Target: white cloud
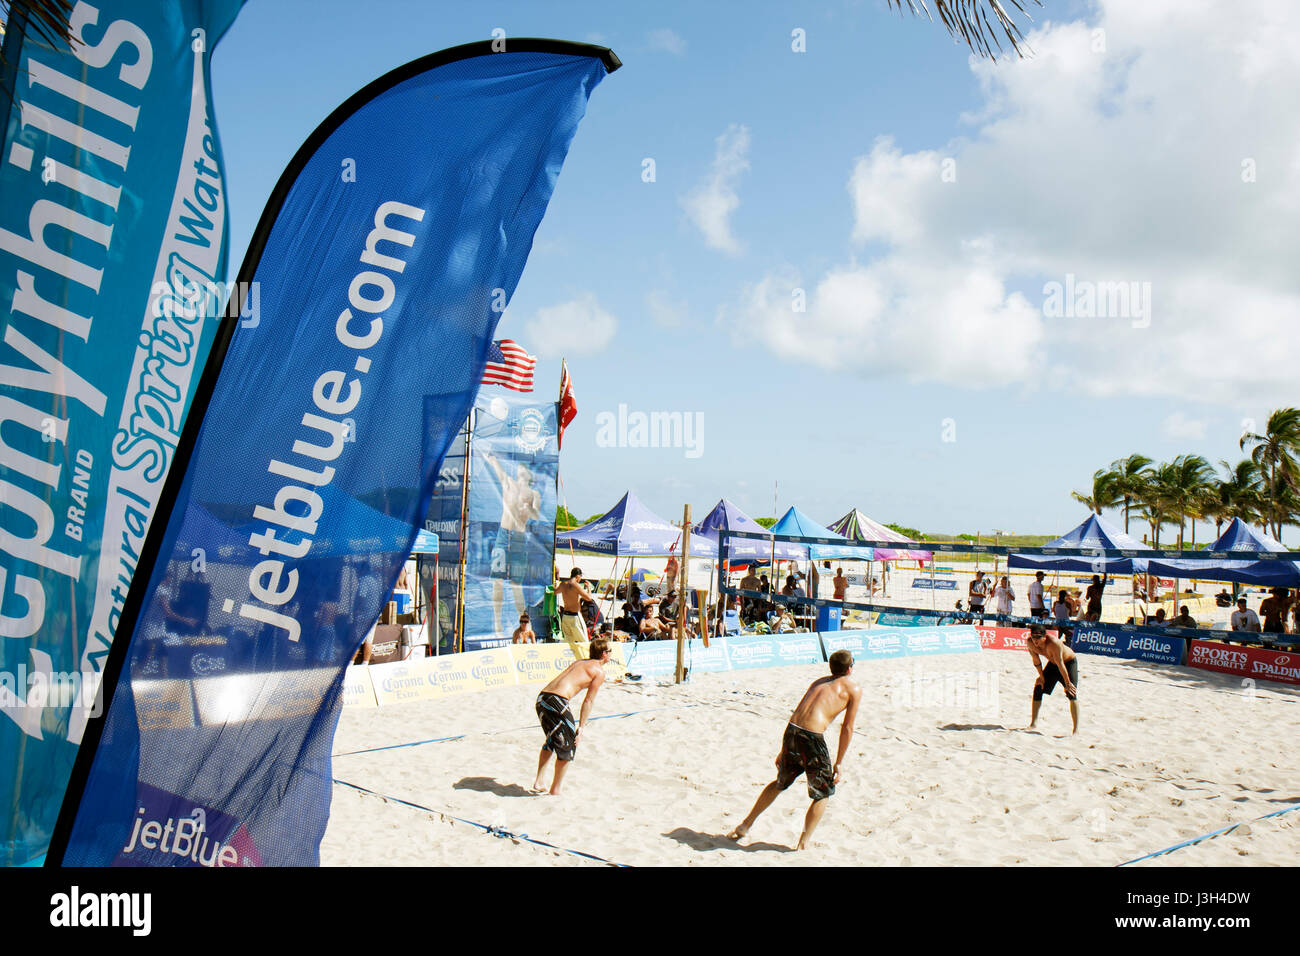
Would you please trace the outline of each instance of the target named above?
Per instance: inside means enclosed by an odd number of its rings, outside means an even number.
[[[679,200],[689,219],[700,230],[708,246],[733,255],[739,254],[743,249],[732,233],[730,218],[741,203],[735,188],[740,175],[749,168],[748,156],[750,144],[749,128],[743,125],[732,124],[716,140],[715,156],[708,177],[690,193]]]
[[[532,351],[542,358],[572,357],[592,355],[603,351],[612,340],[617,329],[617,319],[601,307],[593,293],[588,292],[570,301],[539,309],[534,317],[525,327],[525,340]]]
[[[1165,418],[1162,424],[1161,433],[1164,438],[1176,441],[1184,441],[1201,440],[1205,438],[1206,430],[1206,421],[1198,419],[1193,419],[1180,412],[1176,411]]]
[[[1170,0],[1098,0],[1095,22],[1048,23],[1028,38],[1036,55],[1027,61],[970,61],[984,98],[962,139],[907,153],[885,136],[853,164],[848,182],[856,242],[880,245],[876,259],[834,267],[809,280],[807,314],[790,314],[789,287],[798,277],[774,274],[751,284],[734,313],[753,308],[758,322],[747,324],[771,350],[830,367],[898,368],[906,377],[972,385],[1035,379],[1100,395],[1159,395],[1233,404],[1294,404],[1294,371],[1300,367],[1300,270],[1300,99],[1282,92],[1300,88],[1300,6],[1252,0],[1226,5]],[[1149,282],[1150,315],[1053,318],[1043,315],[1043,285],[1069,277],[1088,283]]]
[[[689,314],[688,307],[685,300],[674,300],[661,290],[655,289],[646,295],[645,302],[652,319],[657,325],[668,328],[675,328],[684,325]]]
[[[647,41],[651,50],[665,52],[678,57],[684,56],[686,51],[686,44],[684,39],[673,30],[666,28],[651,30],[647,36]]]

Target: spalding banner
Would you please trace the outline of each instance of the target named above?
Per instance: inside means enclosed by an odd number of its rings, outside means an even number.
[[[129,853],[143,862],[176,865],[310,865],[318,863],[331,792],[331,742],[340,709],[344,669],[380,611],[416,538],[443,456],[472,405],[502,310],[514,290],[590,92],[619,61],[605,48],[543,40],[497,40],[436,53],[390,73],[351,97],[310,137],[279,181],[253,239],[240,279],[260,286],[260,322],[240,328],[237,296],[231,299],[160,503],[171,517],[151,531],[139,568],[149,587],[132,589],[103,684],[113,692],[104,718],[90,722],[49,855],[69,865],[106,865],[124,858],[138,821],[202,820],[186,832],[197,853]],[[197,704],[194,727],[145,728],[140,722],[131,685],[136,678],[188,681]],[[422,449],[421,434],[429,407],[441,410],[441,441]]]
[[[8,4],[0,103],[5,115],[0,169],[0,326],[0,748],[0,865],[24,864],[45,853],[98,682],[223,304],[227,235],[224,168],[208,89],[211,50],[238,14],[243,0],[175,0],[171,3],[96,0],[68,4],[71,41],[52,42],[26,22],[21,4]]]

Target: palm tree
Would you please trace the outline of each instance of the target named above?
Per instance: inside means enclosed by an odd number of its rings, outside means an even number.
[[[1072,491],[1071,496],[1097,514],[1101,516],[1103,509],[1113,507],[1119,503],[1121,499],[1113,474],[1103,469],[1099,469],[1094,473],[1091,494],[1087,495]]]
[[[1127,535],[1129,531],[1130,506],[1149,476],[1152,459],[1140,454],[1131,454],[1127,458],[1119,459],[1111,463],[1111,475],[1115,488],[1121,499],[1124,512],[1124,530]]]
[[[1300,488],[1300,466],[1295,456],[1300,453],[1300,409],[1291,407],[1275,410],[1270,414],[1264,434],[1246,433],[1240,440],[1240,449],[1245,450],[1250,447],[1251,458],[1260,470],[1265,498],[1261,515],[1271,528],[1274,538],[1280,537],[1282,523],[1291,523],[1294,511],[1293,503],[1289,501]]]
[[[1000,0],[934,0],[934,5],[950,35],[963,39],[975,54],[992,59],[996,58],[991,44],[1002,50],[998,37],[999,28],[1018,56],[1025,56],[1024,39],[1019,27],[1011,18]],[[889,4],[901,12],[905,5],[913,15],[923,15],[933,20],[926,0],[888,0]],[[1025,19],[1030,19],[1020,0],[1007,0]],[[990,12],[997,24],[996,29],[989,21]],[[1037,6],[1042,6],[1041,0],[1031,0]]]
[[[1248,524],[1257,523],[1262,502],[1260,494],[1260,470],[1252,459],[1243,459],[1235,465],[1223,460],[1219,462],[1226,473],[1226,478],[1212,481],[1205,508],[1205,515],[1215,521],[1216,539],[1222,532],[1222,523],[1237,518]]]
[[[1177,513],[1179,521],[1178,547],[1182,549],[1184,531],[1187,519],[1192,518],[1192,545],[1195,540],[1195,521],[1201,514],[1201,506],[1213,475],[1213,469],[1205,458],[1199,455],[1184,454],[1177,457],[1169,464],[1162,490],[1171,513]]]
[[[1139,515],[1150,524],[1152,535],[1152,547],[1159,547],[1160,532],[1164,524],[1172,523],[1172,516],[1175,511],[1173,504],[1177,482],[1174,466],[1168,463],[1158,463],[1151,468],[1142,484],[1135,491],[1134,498],[1140,506]]]

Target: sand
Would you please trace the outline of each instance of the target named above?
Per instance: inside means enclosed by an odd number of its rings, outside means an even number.
[[[827,671],[815,665],[694,676],[683,686],[651,681],[607,685],[598,695],[594,714],[560,798],[529,796],[541,736],[533,711],[536,687],[514,687],[427,703],[344,711],[336,738],[334,776],[391,800],[335,783],[332,816],[321,851],[324,865],[601,865],[564,849],[636,866],[929,865],[1114,865],[1300,803],[1300,689],[1261,681],[1251,694],[1232,676],[1082,655],[1080,662],[1081,731],[1073,737],[1063,691],[1045,699],[1036,734],[1026,732],[1034,671],[1026,654],[986,651],[860,664],[854,672],[866,695],[842,781],[809,851],[792,852],[809,801],[801,779],[778,799],[739,846],[726,838],[770,778],[785,722],[807,683]],[[1299,808],[1140,865],[1294,865],[1297,859]],[[458,818],[526,835],[562,850],[495,836]],[[456,734],[459,740],[391,747]],[[827,732],[833,749],[840,725]]]

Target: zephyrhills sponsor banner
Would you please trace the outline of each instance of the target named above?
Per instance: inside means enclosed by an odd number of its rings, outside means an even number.
[[[874,659],[885,659],[905,656],[905,632],[889,630],[883,627],[864,631],[842,632],[825,632],[820,635],[826,659],[837,650],[848,649],[854,656],[855,660]]]
[[[627,649],[627,670],[639,675],[654,676],[670,675],[675,672],[677,648],[676,640],[636,642]],[[732,669],[727,654],[727,639],[711,639],[709,648],[705,648],[702,641],[698,639],[690,641],[684,657],[685,666],[697,673],[724,671]]]
[[[734,636],[726,638],[727,655],[731,669],[745,669],[814,663],[822,661],[821,645],[815,633],[748,636]]]
[[[1121,627],[1110,627],[1093,624],[1076,626],[1071,645],[1076,652],[1098,654],[1114,657],[1166,664],[1178,664],[1182,662],[1185,639],[1138,633]]]
[[[0,462],[0,669],[11,673],[19,664],[44,671],[100,673],[224,300],[227,236],[224,172],[209,91],[210,52],[240,10],[242,0],[178,0],[168,3],[86,0],[69,6],[73,45],[25,32],[22,12],[11,6],[4,43],[5,60],[17,67],[0,95],[7,116],[0,168],[0,427],[6,452]],[[0,818],[0,865],[23,863],[45,852],[89,708],[32,708],[0,689],[0,793],[7,794]]]
[[[1278,681],[1290,684],[1300,684],[1300,653],[1293,651],[1279,651],[1256,647],[1234,646],[1210,641],[1192,640],[1189,650],[1187,662],[1189,666],[1258,679]]]

